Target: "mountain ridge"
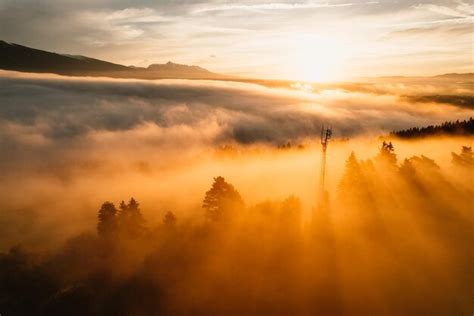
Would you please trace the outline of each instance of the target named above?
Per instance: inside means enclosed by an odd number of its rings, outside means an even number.
[[[171,62],[164,64],[152,64],[146,67],[127,66],[81,55],[63,54],[37,49],[6,41],[0,40],[0,69],[25,72],[48,73],[75,76],[101,76],[117,78],[156,79],[164,79],[168,78],[179,79],[218,79],[229,78],[229,76],[214,73],[199,66],[179,64]]]
[[[295,80],[246,78],[215,73],[199,66],[180,64],[169,61],[164,64],[151,64],[146,67],[142,67],[131,65],[127,66],[82,55],[64,54],[37,49],[6,41],[0,39],[0,69],[24,72],[43,73],[50,73],[62,75],[102,77],[138,79],[194,79],[229,80],[267,85],[270,80],[273,87],[277,81],[285,86]],[[370,80],[414,80],[430,78],[434,80],[440,79],[474,81],[474,73],[446,73],[433,76],[387,76],[363,78],[362,81]]]

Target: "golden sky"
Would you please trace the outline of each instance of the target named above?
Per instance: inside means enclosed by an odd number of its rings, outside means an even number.
[[[210,1],[188,0],[173,1],[129,0],[86,0],[82,1],[62,0],[1,0],[0,5],[0,39],[46,50],[90,56],[128,65],[144,66],[171,61],[188,64],[196,64],[216,72],[264,78],[324,81],[329,80],[341,80],[364,76],[399,75],[433,75],[450,72],[473,72],[474,4],[463,0],[451,1],[361,0],[313,1]]]

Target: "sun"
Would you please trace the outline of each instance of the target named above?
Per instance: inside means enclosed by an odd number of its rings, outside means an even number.
[[[294,80],[298,80],[314,82],[323,82],[340,80],[343,76],[343,67],[346,60],[346,51],[341,42],[331,38],[311,35],[297,36],[293,41],[292,50],[288,53],[289,76]]]

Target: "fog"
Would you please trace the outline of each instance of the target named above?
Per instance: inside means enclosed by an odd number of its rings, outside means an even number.
[[[474,117],[473,107],[436,99],[418,101],[406,88],[379,84],[377,92],[335,85],[311,90],[264,86],[252,83],[176,80],[149,81],[67,77],[2,72],[0,78],[0,227],[1,277],[7,284],[0,288],[6,315],[27,314],[34,305],[47,315],[68,313],[130,315],[168,314],[259,315],[263,314],[386,315],[454,314],[472,312],[473,276],[472,267],[473,218],[472,154],[461,154],[462,146],[472,146],[472,136],[454,137],[440,136],[407,141],[386,136],[393,130]],[[103,202],[128,202],[131,197],[138,201],[145,221],[139,236],[129,237],[121,227],[111,239],[97,234],[97,216]],[[241,196],[242,204],[228,206],[226,220],[212,220],[203,208],[203,199],[218,175],[225,178]],[[319,176],[321,153],[319,138],[322,124],[330,124],[334,130],[327,157],[325,199],[320,195]],[[417,86],[417,95],[431,95],[436,87],[428,83]],[[450,84],[443,87],[447,95],[470,96]],[[393,151],[381,146],[384,140],[393,144]],[[176,220],[162,220],[171,211]],[[23,288],[29,281],[40,287]],[[13,271],[13,282],[6,271]]]

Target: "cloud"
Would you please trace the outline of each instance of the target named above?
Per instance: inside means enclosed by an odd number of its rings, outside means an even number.
[[[202,13],[217,11],[249,10],[253,11],[292,10],[310,9],[331,8],[335,8],[352,6],[354,3],[334,3],[334,4],[314,2],[294,3],[282,3],[278,2],[276,3],[271,3],[249,4],[227,4],[215,6],[205,6],[202,8],[194,10],[193,13],[197,14]]]
[[[54,77],[46,79],[36,76],[31,78],[25,77],[2,77],[2,102],[3,106],[0,110],[1,119],[20,124],[38,124],[45,136],[53,138],[68,138],[81,135],[93,130],[126,130],[148,122],[164,127],[179,125],[193,125],[213,117],[221,126],[223,135],[234,135],[236,142],[248,142],[250,134],[253,141],[283,141],[287,138],[295,138],[317,134],[319,124],[330,116],[341,122],[341,131],[348,127],[344,120],[351,121],[351,115],[344,116],[337,112],[354,112],[354,108],[341,106],[339,102],[347,98],[354,99],[361,96],[340,93],[328,94],[312,94],[265,88],[248,84],[237,83],[170,81],[108,80],[61,78]],[[331,103],[324,105],[324,111],[306,111],[305,109],[323,101]],[[374,108],[373,101],[367,100],[365,106],[368,109]],[[221,135],[215,135],[219,140],[230,141]],[[377,129],[381,125],[374,122],[373,127]],[[243,139],[238,135],[246,135]]]
[[[420,125],[436,123],[451,119],[462,119],[473,115],[472,108],[458,103],[466,97],[430,98],[431,102],[440,102],[437,106],[426,102],[426,98],[400,99],[395,91],[405,95],[414,89],[393,85],[374,87],[364,86],[359,89],[355,86],[345,90],[335,87],[310,92],[264,87],[252,84],[229,82],[172,80],[153,81],[71,78],[52,75],[32,75],[4,72],[0,79],[0,123],[0,143],[7,148],[11,148],[11,156],[24,156],[25,150],[40,151],[55,150],[66,151],[77,146],[88,146],[97,141],[96,136],[107,137],[101,140],[121,139],[127,135],[148,135],[137,139],[137,143],[153,144],[156,149],[173,144],[187,144],[193,146],[217,146],[228,143],[247,144],[278,144],[318,137],[321,124],[329,122],[334,127],[336,136],[351,136],[386,133],[392,130]],[[416,106],[410,103],[415,101],[423,102]],[[441,105],[449,102],[455,106]],[[425,91],[433,90],[425,86]]]
[[[414,7],[417,9],[427,10],[441,15],[453,17],[461,17],[465,18],[470,17],[474,14],[474,5],[460,1],[453,1],[458,4],[454,6],[448,6],[432,4],[419,4]]]
[[[445,18],[437,19],[433,19],[421,21],[413,21],[401,23],[397,23],[386,25],[387,26],[393,27],[408,26],[419,26],[436,27],[439,25],[445,25],[468,24],[472,24],[472,17],[465,17],[464,16],[460,17]]]
[[[441,103],[454,105],[460,107],[464,107],[470,109],[474,109],[474,96],[468,96],[470,95],[465,96],[451,95],[430,95],[426,96],[420,95],[422,96],[405,96],[406,99],[414,102],[433,103]]]
[[[430,25],[423,27],[413,27],[394,31],[387,36],[390,37],[394,37],[419,36],[439,36],[440,40],[446,36],[471,36],[472,32],[472,26],[469,24],[465,24],[459,23],[451,24],[440,24]]]

